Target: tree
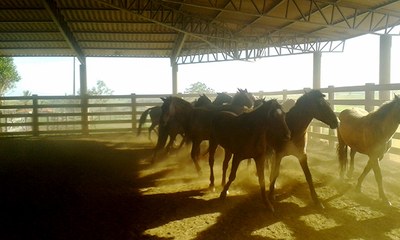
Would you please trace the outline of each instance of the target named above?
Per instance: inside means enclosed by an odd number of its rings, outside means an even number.
[[[197,82],[192,84],[191,83],[190,87],[186,88],[184,92],[185,93],[192,93],[190,94],[196,93],[200,94],[207,93],[215,93],[215,90],[211,88],[210,88],[205,84],[201,82]]]
[[[18,73],[16,67],[14,63],[13,58],[9,57],[0,57],[0,96],[2,96],[8,91],[14,88],[15,88],[16,81],[17,82],[21,80],[21,78]]]
[[[96,85],[97,86],[93,87],[87,91],[87,94],[90,95],[112,95],[114,91],[112,90],[108,87],[107,86],[103,80],[97,80]]]

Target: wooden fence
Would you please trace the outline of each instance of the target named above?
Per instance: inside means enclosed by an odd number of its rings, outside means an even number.
[[[80,134],[87,135],[99,133],[136,132],[137,124],[141,114],[149,107],[162,104],[161,98],[167,95],[140,95],[132,94],[130,95],[92,96],[83,97],[77,96],[39,96],[35,95],[26,97],[0,97],[0,137],[31,136],[62,135]],[[359,107],[372,111],[391,98],[394,93],[400,94],[400,84],[393,84],[381,85],[367,84],[362,86],[342,87],[330,87],[321,89],[332,106],[336,113],[346,108]],[[336,138],[336,130],[329,129],[325,124],[314,120],[309,130],[310,137],[328,141],[330,145],[335,146]],[[282,101],[290,98],[296,99],[308,89],[290,91],[260,92],[253,93],[256,97],[275,98]],[[400,134],[396,132],[391,153],[400,154]],[[199,95],[195,94],[180,94],[180,96],[189,101],[195,100]],[[216,97],[210,93],[209,98]]]

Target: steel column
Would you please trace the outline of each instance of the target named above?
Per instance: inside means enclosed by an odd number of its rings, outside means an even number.
[[[385,34],[380,36],[380,44],[379,65],[379,84],[390,84],[391,80],[390,72],[391,70],[391,54],[392,36],[387,34]],[[382,100],[389,100],[390,98],[390,91],[380,91],[379,94],[379,99]]]
[[[172,94],[174,95],[178,94],[178,85],[177,81],[178,65],[174,60],[171,65],[172,65]]]
[[[313,89],[319,89],[321,86],[321,61],[322,53],[318,51],[313,53]]]

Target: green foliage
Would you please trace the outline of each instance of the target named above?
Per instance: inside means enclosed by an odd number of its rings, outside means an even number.
[[[0,96],[2,96],[8,91],[14,88],[15,88],[15,86],[16,82],[20,81],[21,78],[18,73],[16,67],[14,63],[13,58],[9,57],[0,57]]]
[[[114,91],[112,90],[108,87],[107,86],[103,80],[97,80],[96,85],[97,86],[93,87],[87,91],[87,94],[90,95],[112,95]]]
[[[210,88],[205,84],[201,82],[197,82],[192,84],[191,83],[190,87],[185,89],[184,93],[192,94],[196,93],[200,94],[207,93],[215,93],[215,90],[211,88]]]

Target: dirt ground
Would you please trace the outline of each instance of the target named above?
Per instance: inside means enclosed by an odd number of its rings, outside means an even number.
[[[338,181],[338,165],[334,150],[319,142],[309,142],[309,163],[318,195],[325,206],[323,210],[315,208],[311,200],[307,183],[296,159],[290,157],[284,158],[277,184],[276,214],[269,212],[261,201],[254,163],[248,167],[246,161],[241,163],[237,178],[231,187],[228,197],[223,201],[218,198],[220,193],[221,157],[217,157],[215,169],[217,187],[215,192],[209,190],[207,155],[201,162],[203,173],[199,177],[189,157],[189,150],[185,149],[161,159],[154,165],[149,165],[153,144],[145,138],[137,138],[132,135],[110,135],[101,137],[79,138],[58,138],[0,139],[0,239],[191,239],[400,239],[400,156],[387,155],[381,163],[386,193],[393,205],[389,207],[379,202],[376,182],[372,173],[367,176],[361,194],[353,192],[356,180],[366,163],[367,157],[357,154],[355,177],[344,182]]]

